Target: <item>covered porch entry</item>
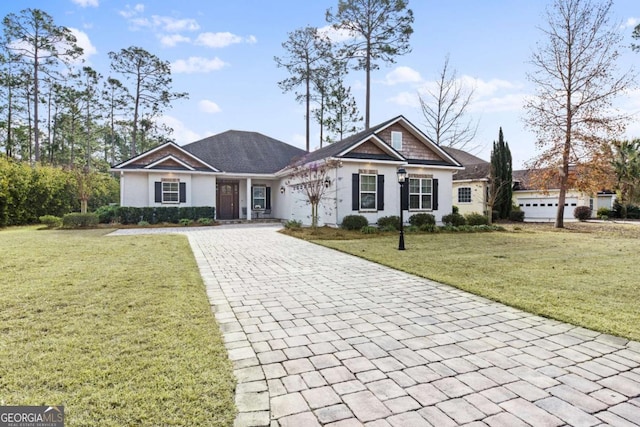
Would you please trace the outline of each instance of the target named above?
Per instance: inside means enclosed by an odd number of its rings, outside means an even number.
[[[216,180],[216,218],[220,220],[237,220],[241,219],[245,220],[269,218],[273,218],[272,211],[272,187],[273,183],[268,181],[247,178],[243,179],[220,179]]]

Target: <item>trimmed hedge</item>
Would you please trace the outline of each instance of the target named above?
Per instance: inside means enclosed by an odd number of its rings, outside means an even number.
[[[409,219],[409,223],[415,226],[420,227],[424,225],[435,225],[436,223],[435,216],[431,214],[425,213],[419,213],[412,215]]]
[[[484,215],[477,213],[470,213],[466,215],[465,216],[467,225],[471,226],[488,225],[488,218]]]
[[[400,226],[400,220],[399,216],[387,216],[383,217],[379,217],[377,221],[377,225],[379,229],[392,230],[399,230]]]
[[[165,223],[173,223],[177,224],[183,219],[196,221],[202,218],[206,218],[215,219],[215,207],[145,207],[141,208],[137,207],[116,207],[114,219],[120,223],[125,225],[130,224],[137,224],[141,221],[145,221],[150,224]]]
[[[442,216],[442,222],[447,226],[459,227],[460,226],[466,225],[466,220],[464,216],[458,213],[454,213]]]
[[[579,206],[574,209],[574,213],[573,213],[575,218],[582,222],[587,220],[591,217],[592,209],[588,206]]]
[[[361,215],[346,215],[343,219],[341,227],[348,230],[360,230],[364,227],[369,225],[367,218]]]
[[[63,216],[62,220],[62,224],[63,228],[83,228],[94,227],[98,225],[98,215],[94,213],[70,213]]]

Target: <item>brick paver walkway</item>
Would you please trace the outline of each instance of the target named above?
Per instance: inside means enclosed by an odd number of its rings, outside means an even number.
[[[235,426],[456,426],[553,426],[640,425],[640,344],[535,316],[455,289],[277,233],[274,226],[222,227],[193,229],[187,233],[237,376],[236,402],[239,412]]]

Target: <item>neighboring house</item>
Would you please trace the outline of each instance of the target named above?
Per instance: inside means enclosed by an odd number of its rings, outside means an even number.
[[[301,189],[302,183],[291,176],[294,166],[329,163],[335,165],[326,181],[327,189],[319,210],[319,224],[339,225],[345,215],[362,214],[373,224],[382,216],[399,215],[400,187],[397,181],[397,168],[406,168],[408,176],[402,201],[406,220],[412,213],[425,212],[433,214],[438,221],[452,210],[452,174],[463,169],[461,164],[403,117],[399,116],[345,139],[310,153],[255,132],[228,131],[181,147],[173,143],[167,143],[112,167],[112,171],[121,173],[121,206],[151,207],[156,206],[215,206],[217,219],[277,218],[283,220],[299,220],[306,225],[311,223],[310,207]]]
[[[462,150],[448,147],[443,147],[445,151],[458,160],[465,168],[465,169],[454,174],[453,181],[453,205],[457,206],[460,214],[465,215],[465,214],[474,213],[486,214],[489,189],[490,163],[484,160],[470,154]]]
[[[518,170],[513,172],[514,191],[513,192],[513,203],[525,212],[525,220],[530,221],[555,221],[558,207],[559,188],[550,188],[546,190],[533,189],[529,182],[530,170]],[[592,217],[596,217],[598,208],[605,207],[611,209],[615,200],[615,193],[607,191],[598,192],[595,196],[573,189],[567,189],[565,196],[565,206],[563,219],[574,219],[574,211],[577,206],[589,206],[592,210]]]
[[[465,169],[456,173],[453,180],[453,204],[457,206],[461,215],[474,212],[487,214],[490,183],[490,163],[461,150],[445,147],[446,151],[462,163]],[[555,220],[558,204],[559,188],[551,188],[546,191],[532,187],[529,182],[530,170],[515,170],[513,174],[513,203],[525,212],[525,221],[539,221],[546,222]],[[592,216],[596,217],[598,208],[603,207],[611,208],[615,199],[615,194],[608,192],[599,192],[596,197],[570,188],[566,193],[564,219],[573,219],[575,206],[588,206],[592,208]]]

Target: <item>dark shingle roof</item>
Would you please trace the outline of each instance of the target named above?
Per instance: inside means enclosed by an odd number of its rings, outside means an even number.
[[[379,130],[385,127],[390,123],[398,119],[398,116],[382,123],[348,137],[340,141],[328,145],[318,150],[311,152],[304,158],[304,162],[309,162],[337,156],[338,154],[351,147],[359,142],[372,136]]]
[[[275,139],[256,132],[251,132],[230,130],[186,145],[181,147],[209,164],[224,172],[239,173],[272,174],[283,168],[296,159],[305,155],[305,151]]]
[[[471,165],[484,164],[488,164],[490,163],[465,151],[458,149],[450,147],[442,146],[441,148],[454,158],[461,164],[464,166]]]

